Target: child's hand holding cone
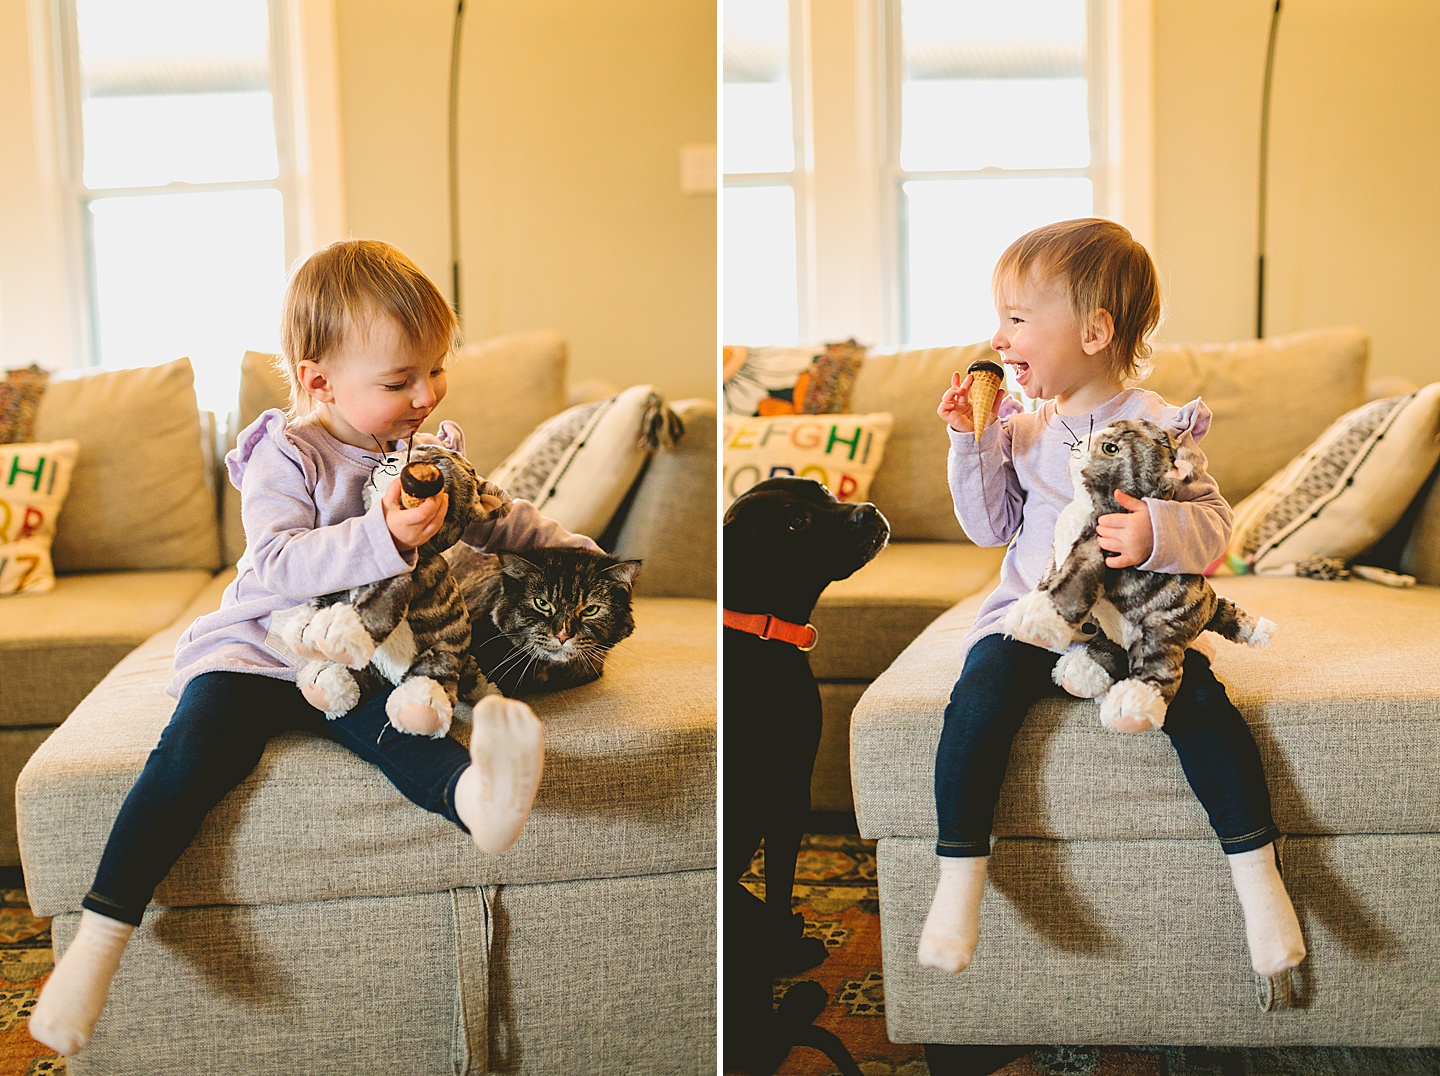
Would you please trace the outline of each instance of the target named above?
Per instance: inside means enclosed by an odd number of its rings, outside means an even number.
[[[958,433],[974,433],[977,441],[994,418],[998,416],[998,405],[1004,382],[1003,368],[990,360],[978,360],[970,365],[963,379],[958,371],[953,373],[951,385],[943,395],[937,414]]]

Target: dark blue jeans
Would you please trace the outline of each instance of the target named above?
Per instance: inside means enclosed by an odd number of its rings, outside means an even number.
[[[285,731],[308,730],[337,742],[378,767],[408,799],[464,828],[453,806],[455,784],[471,760],[465,748],[449,737],[434,739],[401,733],[390,725],[384,709],[390,690],[368,699],[340,719],[328,720],[305,700],[294,683],[256,674],[213,672],[200,675],[187,685],[172,717],[115,819],[90,892],[81,903],[84,908],[138,926],[154,890],[191,842],[208,812],[255,769],[270,738]]]
[[[946,709],[935,769],[935,793],[939,827],[938,856],[968,857],[989,855],[994,814],[1014,737],[1031,705],[1043,696],[1065,693],[1050,678],[1059,654],[993,633],[974,642]],[[1183,771],[1227,855],[1260,848],[1278,838],[1258,749],[1242,715],[1236,710],[1205,656],[1191,649],[1185,656],[1182,685],[1168,710],[1163,730],[1176,750]]]

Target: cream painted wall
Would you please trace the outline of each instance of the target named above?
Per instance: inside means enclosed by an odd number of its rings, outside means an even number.
[[[1440,305],[1433,298],[1440,279],[1440,10],[1434,0],[1388,0],[1383,4],[1359,4],[1349,0],[1289,0],[1282,9],[1273,91],[1266,317],[1267,336],[1320,325],[1355,324],[1372,336],[1372,375],[1399,375],[1423,384],[1440,378]],[[1253,336],[1260,96],[1271,5],[1257,0],[1156,0],[1156,258],[1168,281],[1168,318],[1159,335],[1167,340],[1226,340]]]
[[[465,9],[461,112],[462,317],[470,340],[522,329],[555,328],[571,341],[571,378],[599,377],[622,384],[651,381],[672,397],[715,394],[716,321],[716,197],[680,193],[680,146],[716,141],[716,16],[711,0],[626,0],[612,5],[585,0],[471,1]],[[453,4],[437,0],[338,0],[338,29],[348,225],[351,235],[384,238],[402,247],[449,293],[450,269],[445,123]]]

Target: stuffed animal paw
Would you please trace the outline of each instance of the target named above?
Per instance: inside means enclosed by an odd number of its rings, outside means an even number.
[[[1101,723],[1116,732],[1135,733],[1162,728],[1168,705],[1158,688],[1150,683],[1133,678],[1117,682],[1106,694],[1101,706]]]
[[[1036,589],[1012,604],[1004,620],[1002,627],[1005,634],[1023,642],[1055,651],[1062,650],[1075,640],[1082,637],[1076,628],[1061,617],[1049,595]]]
[[[1057,661],[1052,674],[1053,681],[1070,695],[1080,698],[1097,698],[1107,693],[1114,683],[1110,673],[1094,659],[1086,648],[1078,647],[1068,651]]]
[[[326,713],[327,718],[333,719],[348,712],[358,703],[360,696],[360,687],[351,671],[343,666],[323,659],[310,662],[300,672],[297,683],[302,694],[310,705]]]
[[[305,626],[300,636],[301,645],[326,659],[357,670],[368,664],[375,653],[378,644],[363,624],[353,605],[347,602],[338,602],[319,609]]]
[[[449,731],[453,714],[453,706],[444,688],[436,681],[424,675],[404,680],[391,694],[386,704],[386,712],[393,727],[402,732],[436,738],[444,737]]]

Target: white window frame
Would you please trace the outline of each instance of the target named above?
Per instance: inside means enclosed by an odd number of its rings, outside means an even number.
[[[799,246],[797,261],[804,264],[801,309],[815,312],[805,342],[840,339],[852,336],[882,349],[902,347],[904,238],[899,220],[900,184],[910,178],[942,176],[949,173],[906,173],[899,167],[900,71],[899,3],[895,0],[855,0],[820,3],[792,0],[792,21],[802,11],[806,53],[793,69],[806,83],[794,91],[808,103],[807,243]],[[1089,0],[1087,53],[1092,159],[1087,173],[1095,186],[1094,212],[1121,222],[1145,245],[1154,247],[1153,0]]]
[[[50,0],[52,75],[57,106],[55,118],[72,344],[76,366],[98,366],[97,301],[88,205],[103,198],[248,190],[276,190],[281,194],[286,266],[302,255],[346,235],[335,0],[268,0],[271,74],[278,170],[274,179],[204,183],[172,182],[165,185],[90,189],[84,183],[82,101],[78,67],[78,39],[74,0]]]

